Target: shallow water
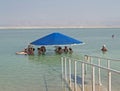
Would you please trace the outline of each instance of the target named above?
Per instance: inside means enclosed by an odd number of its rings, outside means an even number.
[[[62,91],[68,91],[62,86],[61,77],[61,70],[60,57],[64,55],[55,55],[53,51],[54,51],[54,47],[52,46],[48,46],[46,55],[42,56],[37,56],[37,51],[35,55],[35,56],[16,55],[15,52],[23,50],[29,43],[43,36],[53,32],[58,32],[63,33],[67,35],[82,41],[86,44],[82,45],[71,46],[74,51],[72,57],[82,59],[84,55],[100,56],[101,57],[116,59],[120,59],[119,53],[120,54],[119,48],[120,42],[120,29],[113,29],[115,28],[109,29],[110,28],[103,29],[99,28],[101,29],[12,29],[8,29],[0,30],[0,90],[3,91],[34,91],[53,91],[53,89],[58,88]],[[107,47],[109,51],[104,54],[99,50],[104,43]],[[120,70],[120,62],[112,62],[112,68],[119,70]],[[116,35],[115,36],[114,39],[112,38],[112,34]],[[36,46],[33,47],[37,48]],[[69,56],[71,55],[66,55]]]

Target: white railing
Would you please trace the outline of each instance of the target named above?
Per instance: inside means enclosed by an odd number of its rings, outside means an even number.
[[[98,61],[98,65],[100,65],[101,61],[103,60],[107,62],[107,68],[110,68],[111,64],[111,60],[112,61],[116,62],[114,61],[118,62],[119,61],[120,63],[120,60],[118,60],[106,58],[94,56],[85,55],[84,58],[85,61],[93,63],[94,59],[96,61]]]
[[[112,88],[111,84],[112,78],[113,73],[114,74],[117,74],[119,78],[120,76],[120,71],[114,70],[110,68],[110,59],[106,59],[108,60],[107,64],[108,63],[107,67],[104,67],[100,65],[100,60],[103,58],[97,57],[98,59],[98,64],[96,64],[92,63],[92,58],[94,57],[88,56],[85,55],[85,59],[83,60],[74,59],[67,57],[63,57],[61,58],[62,72],[62,78],[66,80],[65,81],[69,84],[69,86],[71,89],[73,91],[88,91],[88,90],[86,90],[86,82],[85,84],[87,77],[86,79],[87,69],[90,68],[91,68],[92,74],[91,79],[88,80],[91,80],[87,83],[91,82],[91,90],[89,90],[90,91],[98,91],[97,88],[96,89],[96,83],[98,83],[97,85],[101,86],[101,85],[103,86],[102,82],[101,81],[101,76],[100,71],[103,70],[107,71],[107,78],[108,80],[106,81],[108,85],[108,87],[104,86],[106,88],[106,91],[112,91],[111,87]],[[76,83],[78,82],[78,78],[77,77],[78,75],[81,76],[81,84]],[[96,75],[98,78],[98,82],[95,81],[97,81],[96,79]],[[98,68],[98,74],[95,73],[97,73],[96,71]],[[87,60],[90,60],[90,62],[87,62]],[[98,89],[100,90],[99,91],[104,91],[102,90]],[[73,76],[74,73],[74,78]]]

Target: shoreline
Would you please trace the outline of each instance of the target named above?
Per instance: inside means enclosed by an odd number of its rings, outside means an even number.
[[[43,29],[56,28],[54,29],[59,28],[59,29],[66,28],[120,28],[120,26],[116,27],[112,27],[111,25],[111,27],[105,26],[9,26],[11,27],[7,26],[9,27],[0,27],[0,29]]]

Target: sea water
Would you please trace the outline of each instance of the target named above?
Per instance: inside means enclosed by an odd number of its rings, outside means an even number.
[[[46,55],[38,56],[36,51],[35,56],[19,55],[14,54],[18,51],[21,51],[28,46],[29,43],[48,34],[55,32],[59,32],[72,37],[73,38],[77,39],[84,42],[86,44],[82,45],[79,45],[71,46],[74,52],[73,51],[72,57],[81,59],[85,56],[83,55],[97,56],[106,58],[115,59],[119,60],[120,58],[119,53],[120,55],[120,29],[118,28],[53,28],[54,29],[50,28],[46,29],[0,29],[0,91],[54,91],[67,91],[66,89],[62,88],[61,75],[61,68],[60,59],[62,55],[56,55],[54,52],[54,46],[47,46],[47,51]],[[120,61],[114,62],[112,62],[112,68],[113,68],[120,71]],[[104,54],[100,51],[101,47],[105,44],[109,51]],[[114,35],[114,38],[112,38],[112,35]],[[39,46],[33,46],[36,48]],[[120,78],[117,78],[119,82]]]

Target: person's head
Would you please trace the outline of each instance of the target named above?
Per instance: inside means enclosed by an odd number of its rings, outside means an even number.
[[[69,50],[72,50],[72,48],[69,48]]]
[[[33,48],[33,51],[35,51],[35,48]]]
[[[106,47],[105,43],[103,46],[104,47]]]
[[[59,50],[63,48],[59,47],[58,47]]]
[[[64,47],[67,48],[67,46]]]
[[[39,50],[40,50],[40,48],[36,48]]]

